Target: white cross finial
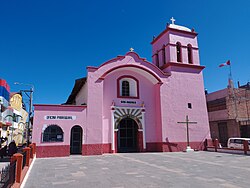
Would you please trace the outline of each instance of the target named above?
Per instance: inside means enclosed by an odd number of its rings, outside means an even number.
[[[172,22],[172,24],[176,24],[174,22],[176,21],[173,17],[170,19]]]
[[[135,51],[134,50],[131,46],[130,51],[131,52]]]

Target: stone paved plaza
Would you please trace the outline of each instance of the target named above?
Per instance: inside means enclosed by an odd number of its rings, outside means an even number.
[[[98,156],[74,156],[59,158],[54,158],[36,159],[28,177],[25,188],[34,188],[38,187],[45,188],[70,188],[74,187],[99,188],[134,188],[140,187],[145,188],[156,187],[195,188],[210,188],[214,187],[237,188],[241,187],[250,188],[250,156],[238,155],[210,152],[176,152],[174,153],[136,153],[114,154],[110,154]]]

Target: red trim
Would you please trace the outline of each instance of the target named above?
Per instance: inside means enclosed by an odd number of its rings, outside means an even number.
[[[163,69],[167,68],[171,66],[181,67],[190,68],[201,70],[202,70],[206,67],[204,66],[197,65],[191,64],[187,64],[172,62],[168,62],[168,63],[161,67],[161,69]]]
[[[132,67],[136,68],[141,69],[147,72],[155,78],[160,83],[162,83],[161,79],[154,73],[147,69],[143,67],[136,65],[131,64],[127,65],[127,64],[125,65],[121,65],[108,70],[109,71],[107,71],[98,79],[104,80],[107,75],[113,71],[118,69],[128,67]]]
[[[82,155],[102,155],[103,153],[103,144],[83,144],[82,147]]]
[[[54,157],[62,157],[69,156],[70,154],[70,146],[68,145],[58,145],[56,146],[37,146],[36,149],[36,156],[37,158]]]
[[[197,36],[199,34],[193,31],[192,32],[180,30],[168,27],[162,32],[154,39],[152,39],[154,40],[150,43],[153,44],[160,38],[162,38],[160,37],[169,31],[174,31],[179,33],[186,34],[193,36]]]
[[[70,107],[87,108],[87,105],[65,105],[51,104],[35,104],[32,106],[37,106],[37,107],[41,106],[41,107],[45,106],[54,107],[64,107],[65,108]]]
[[[137,151],[139,152],[143,152],[144,151],[143,148],[143,131],[138,131],[137,134]]]
[[[135,77],[128,75],[124,75],[120,77],[117,79],[117,98],[128,98],[135,99],[139,99],[139,83],[138,79],[135,78]],[[121,96],[120,89],[120,80],[124,78],[130,78],[136,81],[136,85],[137,93],[135,97],[131,96]]]
[[[91,68],[93,71],[94,69],[94,71],[98,69],[98,67],[90,66],[88,66],[86,67],[89,72]]]
[[[99,68],[114,61],[116,61],[121,60],[125,58],[125,56],[118,56],[115,58],[111,59],[106,62],[102,64],[97,68]],[[128,54],[127,52],[126,56]],[[139,57],[137,54],[136,55]]]

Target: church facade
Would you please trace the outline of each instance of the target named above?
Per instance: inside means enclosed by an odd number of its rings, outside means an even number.
[[[37,146],[37,157],[68,156],[72,154],[93,155],[107,153],[156,151],[160,152],[175,151],[182,151],[186,149],[188,144],[192,149],[203,150],[205,139],[210,139],[210,135],[204,88],[202,71],[205,67],[200,65],[197,38],[197,33],[189,28],[172,23],[167,25],[166,29],[152,40],[152,63],[141,57],[131,49],[127,54],[113,58],[97,67],[87,67],[87,77],[76,80],[73,89],[66,103],[62,105],[50,105],[40,104],[34,105],[35,109],[32,136],[32,140]],[[187,133],[187,125],[178,123],[185,121],[187,117],[196,124],[189,124]]]

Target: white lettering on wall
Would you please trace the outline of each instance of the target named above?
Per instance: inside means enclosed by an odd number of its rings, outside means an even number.
[[[72,116],[58,115],[48,115],[44,116],[44,119],[47,120],[76,120],[76,116]]]

